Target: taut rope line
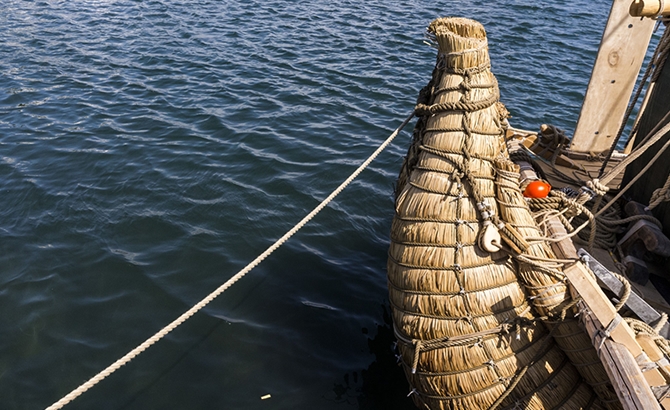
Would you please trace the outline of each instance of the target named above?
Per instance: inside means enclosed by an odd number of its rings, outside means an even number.
[[[102,380],[127,363],[151,346],[203,308],[244,276],[277,249],[305,225],[324,208],[356,178],[392,141],[415,115],[413,111],[403,122],[354,172],[311,212],[249,264],[233,276],[227,281],[191,308],[165,327],[102,371],[50,406],[45,410],[59,410]]]

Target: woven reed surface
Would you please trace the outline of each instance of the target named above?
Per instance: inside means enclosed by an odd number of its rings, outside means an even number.
[[[412,397],[420,408],[439,409],[521,408],[528,409],[601,409],[602,405],[543,325],[535,319],[527,302],[527,296],[519,282],[515,263],[505,254],[484,252],[475,244],[481,228],[476,202],[483,202],[497,210],[494,160],[505,154],[500,118],[497,82],[491,73],[485,32],[481,24],[467,19],[437,19],[428,28],[438,41],[439,53],[432,80],[420,95],[417,111],[423,114],[416,125],[413,141],[400,174],[396,194],[396,214],[393,221],[388,266],[388,281],[395,329],[404,368],[414,391]]]
[[[572,300],[562,274],[551,274],[530,264],[518,262],[519,277],[531,298],[535,313],[548,318],[545,322],[552,328],[555,340],[586,381],[602,400],[606,407],[613,410],[622,408],[613,387],[589,337],[582,327],[574,318],[576,312],[573,308],[566,311],[568,319],[560,320],[566,307]],[[519,166],[508,160],[499,159],[494,162],[497,170],[497,197],[501,218],[513,226],[525,238],[537,238],[542,236],[531,211],[519,188]],[[544,241],[532,241],[525,254],[548,260],[557,258],[550,246]],[[560,266],[553,268],[560,273]]]

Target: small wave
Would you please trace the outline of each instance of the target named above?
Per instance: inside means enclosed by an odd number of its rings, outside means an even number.
[[[338,311],[340,310],[336,308],[326,304],[314,302],[306,300],[302,300],[301,303],[306,306],[322,309],[334,311]]]

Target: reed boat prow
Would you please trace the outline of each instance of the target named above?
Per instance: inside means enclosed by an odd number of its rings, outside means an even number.
[[[670,53],[670,32],[666,29],[639,86],[635,87],[656,22],[670,13],[663,1],[614,1],[573,138],[557,127],[543,124],[537,132],[515,129],[508,121],[490,65],[485,29],[477,22],[461,18],[440,18],[431,23],[427,31],[439,50],[433,77],[419,96],[416,112],[419,118],[398,181],[388,266],[389,295],[401,360],[416,405],[422,408],[544,409],[557,408],[592,409],[670,409],[670,328],[667,321],[670,305],[665,298],[670,250],[670,163],[665,148],[670,145],[670,65],[663,64]],[[625,150],[620,137],[640,96],[643,83],[650,82]],[[547,195],[542,184],[552,187]]]

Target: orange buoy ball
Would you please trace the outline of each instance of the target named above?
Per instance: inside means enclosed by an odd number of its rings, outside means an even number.
[[[537,180],[529,183],[526,187],[523,193],[523,196],[529,198],[543,198],[547,197],[551,189],[551,185],[543,181]]]

